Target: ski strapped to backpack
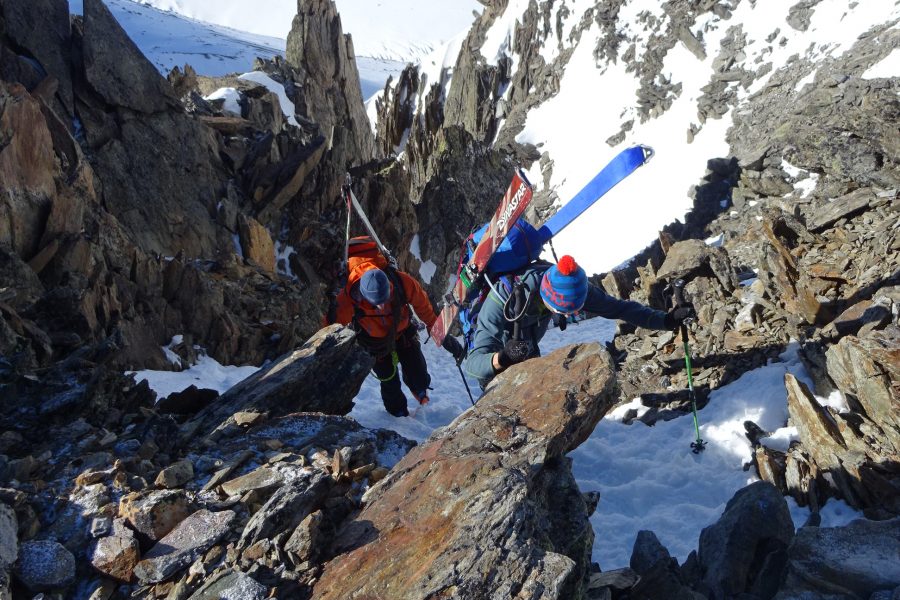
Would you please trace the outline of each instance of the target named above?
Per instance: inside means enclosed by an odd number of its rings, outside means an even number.
[[[337,289],[331,296],[330,300],[335,307],[329,306],[329,322],[336,322],[336,296],[346,287],[348,275],[359,262],[370,262],[386,274],[393,287],[396,297],[392,304],[392,313],[393,329],[401,321],[403,307],[409,303],[397,268],[396,261],[381,241],[351,188],[351,178],[348,174],[342,189],[348,212],[344,253],[344,261],[341,267]],[[369,234],[368,236],[349,237],[351,211],[355,211]],[[387,351],[391,353],[395,364],[394,375],[396,375],[396,364],[395,337],[396,331],[392,329],[387,338]],[[358,319],[360,311],[357,307],[354,316],[354,320]],[[414,314],[410,311],[410,320],[414,321]]]
[[[484,228],[484,233],[473,250],[470,259],[464,264],[460,263],[457,280],[445,298],[445,302],[436,322],[431,329],[431,336],[437,345],[441,346],[461,307],[465,306],[482,292],[483,275],[489,262],[500,244],[506,237],[512,225],[517,222],[530,204],[533,192],[532,187],[524,172],[519,168],[492,219]]]
[[[352,206],[360,218],[369,234],[376,244],[378,248],[391,265],[396,267],[396,261],[381,241],[375,232],[361,205],[352,190],[351,183],[351,176],[347,174],[345,183],[342,188],[348,207],[348,224],[347,231],[349,237],[349,208]]]
[[[561,231],[617,184],[650,160],[655,154],[652,148],[644,145],[636,145],[620,152],[583,188],[538,230],[521,217],[527,205],[516,211],[518,215],[505,234],[492,228],[497,216],[507,209],[510,192],[517,189],[515,178],[492,221],[472,233],[464,243],[457,274],[459,279],[448,297],[442,316],[446,314],[458,315],[466,343],[466,350],[470,349],[480,307],[490,291],[489,287],[502,285],[509,296],[515,283],[506,274],[514,273],[532,263],[541,256],[545,244],[552,241],[552,237]],[[450,322],[431,332],[436,342],[440,345]],[[483,258],[487,248],[494,248],[480,268],[474,260],[480,247]],[[448,306],[456,308],[446,313]],[[489,286],[479,285],[485,281]],[[565,327],[564,319],[559,325]],[[524,199],[530,203],[530,196]]]
[[[541,244],[545,243],[561,231],[587,209],[619,183],[640,167],[648,163],[656,153],[653,149],[645,145],[636,145],[620,152],[589,182],[538,230],[538,238]]]

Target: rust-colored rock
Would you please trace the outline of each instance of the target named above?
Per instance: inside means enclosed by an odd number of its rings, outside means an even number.
[[[154,540],[161,539],[190,514],[187,497],[182,490],[166,490],[146,493],[131,493],[121,498],[119,505],[119,515],[124,518],[139,532]]]
[[[271,236],[264,226],[254,219],[249,217],[240,217],[240,241],[245,258],[258,265],[269,272],[275,272],[275,262],[274,245]]]
[[[567,482],[577,491],[563,456],[584,441],[615,400],[614,370],[609,355],[596,344],[571,346],[516,366],[496,378],[478,404],[412,451],[369,493],[365,509],[339,532],[332,549],[340,555],[329,563],[313,594],[320,599],[359,597],[387,598],[460,597],[509,597],[513,590],[533,591],[543,586],[545,597],[574,597],[581,588],[589,562],[592,538],[583,497],[562,492]],[[579,502],[583,520],[577,533],[555,522],[553,515],[575,510]],[[579,518],[568,512],[567,523]]]

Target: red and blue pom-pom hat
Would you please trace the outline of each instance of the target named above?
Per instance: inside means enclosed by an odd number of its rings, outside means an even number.
[[[588,284],[585,272],[570,255],[564,255],[557,264],[549,268],[543,276],[540,291],[541,296],[546,306],[553,312],[565,314],[571,314],[581,309],[586,300],[588,292]]]

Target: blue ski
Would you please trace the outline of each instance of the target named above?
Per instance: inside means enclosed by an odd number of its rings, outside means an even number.
[[[561,231],[587,209],[620,182],[641,166],[649,161],[654,155],[653,149],[647,146],[637,145],[622,151],[615,157],[581,190],[540,228],[538,232],[541,243],[545,243]]]

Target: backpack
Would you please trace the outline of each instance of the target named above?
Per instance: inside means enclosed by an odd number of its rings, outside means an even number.
[[[507,235],[487,263],[485,273],[499,293],[501,287],[508,297],[511,293],[517,279],[516,273],[538,259],[543,249],[543,244],[537,231],[523,218],[519,218],[510,229]],[[473,292],[474,299],[459,309],[458,318],[465,343],[464,347],[468,353],[472,348],[479,313],[491,290],[491,286],[483,280],[479,289]],[[486,223],[467,237],[461,257],[459,271],[470,260],[478,243],[486,233],[490,223]]]
[[[369,236],[358,236],[348,240],[348,250],[347,273],[351,272],[360,265],[366,263],[371,263],[386,274],[393,287],[396,301],[392,302],[392,312],[393,328],[400,321],[402,309],[408,302],[402,281],[395,266],[383,255],[375,241]],[[387,342],[392,352],[394,343],[394,333],[388,336]],[[414,315],[410,310],[410,324],[415,327]],[[361,311],[357,308],[354,318],[354,322]],[[357,327],[358,331],[362,329]]]

